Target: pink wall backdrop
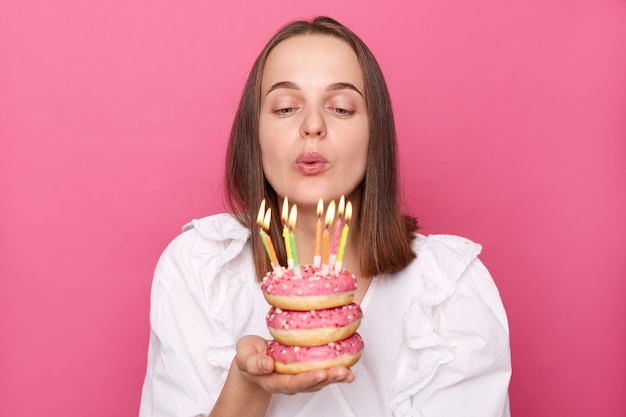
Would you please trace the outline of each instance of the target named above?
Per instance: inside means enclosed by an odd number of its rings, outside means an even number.
[[[176,2],[138,0],[105,2],[7,0],[0,3],[0,416],[136,416],[146,361],[150,283],[157,257],[186,221],[224,210],[219,195],[225,143],[245,76],[258,50],[277,28],[291,19],[327,13],[355,29],[374,50],[387,76],[396,111],[407,209],[419,217],[425,233],[457,233],[484,244],[484,260],[494,275],[509,314],[514,372],[510,391],[513,416],[554,417],[622,416],[626,407],[626,256],[626,2],[617,0],[453,1],[314,1],[296,5],[280,1]]]

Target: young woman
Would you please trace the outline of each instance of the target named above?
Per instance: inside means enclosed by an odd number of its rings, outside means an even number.
[[[271,39],[254,63],[232,129],[227,158],[226,189],[232,212],[192,221],[164,252],[156,269],[151,298],[151,336],[140,416],[153,416],[509,416],[508,385],[511,373],[506,315],[493,280],[478,258],[481,246],[460,237],[438,235],[425,237],[416,233],[416,221],[400,212],[396,169],[395,132],[389,95],[379,65],[365,44],[348,29],[332,19],[321,17],[311,22],[299,21],[286,26]],[[364,317],[359,332],[366,344],[360,361],[350,369],[342,367],[285,375],[274,372],[274,361],[266,354],[268,334],[264,318],[269,308],[258,283],[271,267],[259,237],[255,218],[262,198],[273,211],[271,235],[282,265],[287,265],[280,229],[280,207],[285,196],[298,207],[298,222],[294,231],[302,263],[312,262],[318,199],[337,201],[344,194],[354,209],[343,267],[356,275],[359,286],[354,300],[362,306]]]

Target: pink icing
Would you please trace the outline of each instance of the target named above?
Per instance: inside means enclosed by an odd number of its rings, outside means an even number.
[[[283,269],[283,274],[279,277],[273,272],[268,273],[264,278],[261,287],[264,292],[275,295],[325,295],[353,291],[357,288],[357,281],[354,275],[347,271],[343,270],[338,273],[331,272],[326,275],[322,275],[321,268],[310,265],[301,266],[302,277],[295,277],[293,269]]]
[[[334,327],[343,327],[363,317],[362,311],[359,305],[354,303],[339,307],[321,310],[301,311],[296,311],[284,310],[275,307],[271,308],[266,317],[268,327],[280,329],[308,329]]]
[[[278,361],[286,363],[295,362],[313,362],[326,360],[335,358],[344,354],[355,354],[361,351],[364,346],[363,340],[358,333],[354,333],[353,335],[340,341],[318,346],[308,346],[304,347],[283,345],[273,340],[269,342],[267,354]]]

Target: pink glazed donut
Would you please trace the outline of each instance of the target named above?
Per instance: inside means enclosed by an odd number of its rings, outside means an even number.
[[[346,305],[329,309],[303,311],[283,310],[274,306],[269,312],[266,317],[267,326],[274,339],[281,344],[293,346],[316,346],[338,341],[347,338],[355,332],[360,324],[363,314],[359,305],[353,303]]]
[[[360,358],[364,344],[362,339],[358,333],[354,333],[352,336],[337,342],[333,342],[318,346],[290,346],[282,344],[273,340],[268,343],[268,355],[274,359],[275,363],[275,371],[284,374],[295,374],[310,371],[316,369],[325,369],[337,366],[352,367]]]
[[[322,268],[304,264],[301,268],[301,277],[294,276],[294,270],[283,268],[280,276],[271,270],[264,278],[261,287],[266,300],[273,306],[286,310],[306,311],[333,308],[351,303],[357,287],[357,281],[354,275],[347,271],[343,270],[338,273],[331,271],[326,275],[322,274]]]

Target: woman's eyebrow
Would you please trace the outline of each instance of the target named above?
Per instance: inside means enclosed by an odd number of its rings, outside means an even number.
[[[269,88],[266,94],[267,95],[273,91],[277,89],[284,88],[298,90],[300,90],[300,87],[296,84],[292,82],[288,81],[282,81],[274,84]]]
[[[329,85],[326,89],[328,91],[333,91],[345,89],[349,89],[354,91],[363,96],[360,90],[354,85],[350,83],[344,82],[337,82]],[[288,81],[282,81],[274,84],[270,87],[266,93],[266,96],[273,91],[279,89],[283,88],[296,90],[300,90],[300,87],[296,84],[292,82]]]
[[[359,95],[363,96],[359,89],[354,85],[350,83],[344,82],[337,82],[339,83],[334,83],[330,85],[327,87],[327,91],[332,91],[345,89],[349,89],[353,90],[359,94]]]

